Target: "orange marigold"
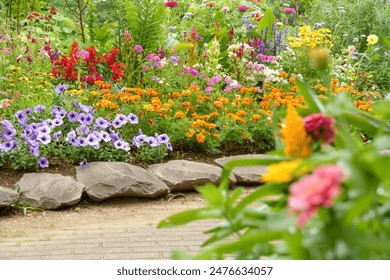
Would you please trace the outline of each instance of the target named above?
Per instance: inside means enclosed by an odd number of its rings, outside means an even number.
[[[196,136],[197,142],[199,143],[203,143],[205,141],[205,137],[202,133],[198,133]]]
[[[191,138],[194,136],[195,132],[193,129],[189,129],[187,133],[186,132],[186,137]]]
[[[288,77],[288,73],[284,72],[282,72],[281,71],[280,76],[286,78]]]
[[[174,92],[171,94],[171,98],[177,98],[181,97],[181,94],[178,92]]]
[[[185,117],[185,113],[181,110],[177,111],[175,114],[175,118],[184,118]]]
[[[191,85],[190,88],[191,91],[197,91],[200,89],[195,85]]]
[[[304,158],[308,157],[311,153],[311,149],[310,144],[311,138],[306,132],[303,120],[299,115],[295,108],[291,105],[288,105],[287,114],[285,124],[285,128],[281,129],[281,133],[285,144],[285,154],[291,157]]]
[[[236,113],[237,116],[240,117],[245,116],[247,113],[246,112],[242,110],[238,110]]]

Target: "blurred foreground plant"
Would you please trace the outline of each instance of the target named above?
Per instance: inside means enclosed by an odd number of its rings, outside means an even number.
[[[204,243],[206,247],[198,254],[194,256],[176,252],[173,258],[184,259],[222,259],[233,253],[237,259],[256,259],[260,258],[279,259],[390,259],[390,176],[390,156],[381,150],[390,149],[390,102],[386,100],[375,102],[371,113],[359,111],[342,95],[335,96],[324,101],[319,99],[300,79],[297,84],[309,107],[298,112],[292,106],[288,107],[283,127],[280,131],[277,124],[280,118],[275,111],[273,120],[276,138],[276,151],[268,153],[267,157],[259,159],[245,159],[233,160],[224,165],[219,187],[210,183],[197,189],[208,202],[208,206],[176,214],[167,218],[160,223],[159,227],[177,226],[201,219],[222,219],[221,223],[207,232],[211,237]],[[243,188],[236,188],[230,193],[229,188],[229,176],[235,167],[251,166],[255,165],[268,166],[267,171],[262,180],[265,184],[243,197]],[[373,140],[365,143],[353,133],[352,127],[370,134]]]

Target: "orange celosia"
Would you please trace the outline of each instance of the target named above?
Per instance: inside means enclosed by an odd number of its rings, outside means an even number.
[[[311,149],[310,144],[311,138],[306,132],[303,120],[299,115],[295,108],[291,105],[289,105],[287,110],[287,114],[285,123],[285,127],[281,130],[281,134],[283,138],[285,145],[285,154],[291,157],[300,157],[304,158],[308,157],[311,153]]]
[[[192,85],[191,87],[190,85],[190,90],[193,91],[198,91],[199,89],[196,85]]]

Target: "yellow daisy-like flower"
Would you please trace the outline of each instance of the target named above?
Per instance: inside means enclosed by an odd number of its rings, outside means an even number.
[[[307,168],[302,169],[297,167],[299,167],[299,166],[303,161],[299,159],[291,161],[285,161],[278,163],[269,165],[267,168],[267,172],[266,173],[262,178],[262,182],[267,182],[284,183],[289,182],[301,175],[305,174],[307,172]]]
[[[308,157],[311,153],[311,149],[310,144],[311,138],[307,133],[305,129],[303,120],[299,115],[295,108],[291,105],[289,105],[287,111],[285,126],[281,131],[282,136],[285,144],[285,148],[284,151],[287,156],[294,157],[299,157],[304,158]]]
[[[377,43],[378,41],[378,36],[374,35],[369,35],[367,38],[368,45],[373,45]]]

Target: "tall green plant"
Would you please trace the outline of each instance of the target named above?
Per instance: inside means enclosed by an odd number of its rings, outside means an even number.
[[[166,38],[166,30],[163,29],[166,19],[166,11],[163,2],[158,0],[142,0],[138,1],[132,0],[126,0],[124,4],[126,12],[128,24],[128,28],[132,35],[136,44],[141,45],[145,51],[153,51],[163,44]]]

